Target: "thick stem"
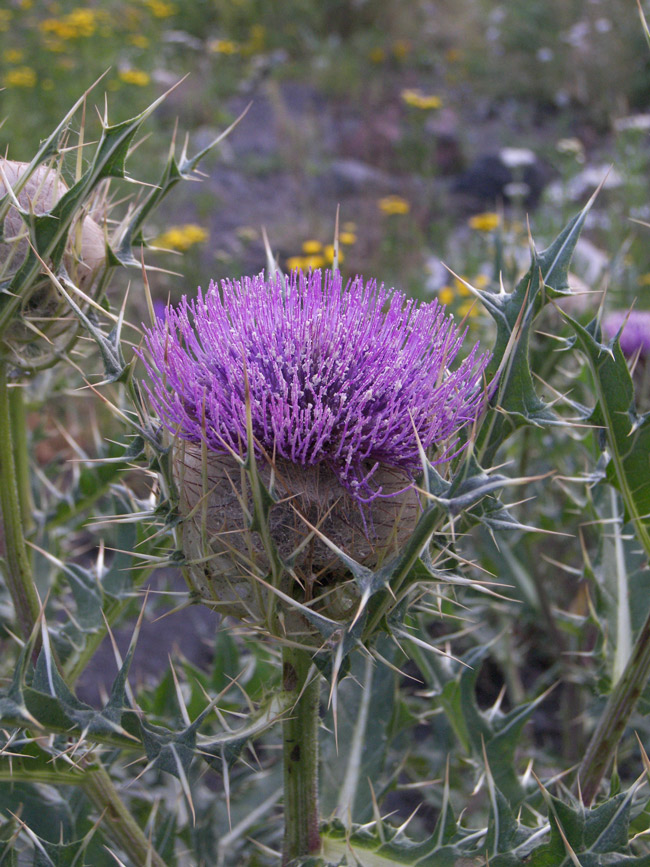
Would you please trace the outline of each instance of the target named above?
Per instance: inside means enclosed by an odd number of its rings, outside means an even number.
[[[287,867],[295,858],[316,853],[320,850],[318,799],[318,738],[320,675],[316,674],[308,681],[311,659],[307,651],[290,648],[283,648],[283,690],[295,697],[292,709],[283,723],[284,789],[284,814],[285,826],[283,856],[283,867]]]
[[[33,579],[31,565],[24,539],[24,527],[18,475],[16,470],[15,457],[16,452],[13,444],[12,423],[16,410],[12,406],[16,398],[10,397],[6,363],[0,361],[0,509],[4,534],[4,543],[6,562],[6,577],[7,585],[14,607],[21,634],[25,639],[29,637],[40,614],[40,605]]]
[[[86,771],[82,785],[84,790],[97,809],[104,814],[103,822],[107,827],[109,834],[128,855],[134,865],[150,865],[150,867],[166,867],[165,862],[158,854],[120,798],[114,785],[104,767],[99,765]]]
[[[629,719],[650,676],[650,613],[645,622],[638,636],[630,657],[620,678],[610,695],[597,727],[592,737],[577,774],[584,805],[590,805],[611,762]]]

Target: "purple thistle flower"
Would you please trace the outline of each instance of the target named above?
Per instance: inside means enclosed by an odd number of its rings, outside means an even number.
[[[650,311],[642,311],[633,310],[629,311],[613,311],[604,316],[602,324],[603,330],[609,338],[614,338],[623,326],[623,330],[620,336],[621,349],[626,357],[631,357],[639,350],[642,357],[650,355]]]
[[[398,292],[357,277],[344,288],[339,272],[309,272],[296,271],[283,282],[281,276],[265,281],[264,275],[215,285],[191,302],[185,296],[178,307],[168,306],[165,317],[145,332],[150,361],[144,358],[149,381],[143,384],[153,408],[169,432],[195,444],[204,440],[211,451],[226,455],[230,449],[243,455],[246,449],[246,402],[244,368],[248,374],[253,433],[260,450],[302,466],[325,464],[358,501],[372,500],[382,492],[370,484],[373,474],[380,465],[401,469],[411,480],[420,466],[418,437],[425,449],[439,448],[436,463],[448,460],[458,452],[458,431],[474,420],[485,396],[481,380],[490,355],[478,353],[478,343],[454,371],[450,369],[465,337],[437,301],[419,305]]]

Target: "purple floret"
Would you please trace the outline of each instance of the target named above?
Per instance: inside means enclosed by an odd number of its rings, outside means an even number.
[[[167,307],[165,317],[145,332],[149,360],[144,359],[149,379],[143,384],[154,410],[170,433],[195,444],[204,440],[211,451],[246,453],[245,367],[249,383],[253,433],[260,450],[299,465],[326,464],[357,499],[366,500],[381,494],[371,486],[371,477],[378,465],[400,468],[412,477],[420,466],[417,438],[426,449],[437,446],[436,464],[449,459],[458,451],[458,430],[474,420],[486,396],[481,380],[490,355],[478,353],[478,343],[454,371],[450,369],[465,337],[437,301],[419,305],[394,289],[389,291],[357,276],[344,287],[339,272],[294,272],[283,287],[281,276],[265,281],[264,275],[221,283],[221,292],[214,283],[194,300]]]
[[[613,311],[604,316],[602,324],[603,330],[609,338],[614,338],[625,322],[620,338],[621,349],[626,357],[632,357],[639,350],[642,357],[650,354],[650,311],[642,311],[632,310],[628,311]]]

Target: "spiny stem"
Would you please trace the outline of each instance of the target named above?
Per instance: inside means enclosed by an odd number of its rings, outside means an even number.
[[[16,453],[12,431],[12,421],[16,412],[14,395],[10,399],[7,363],[0,360],[0,503],[6,555],[6,582],[12,600],[22,636],[28,639],[40,614],[40,605],[33,579],[31,564],[24,538],[25,531],[18,476],[15,460]]]
[[[577,778],[580,786],[582,800],[585,805],[590,805],[598,790],[603,777],[609,767],[629,719],[650,676],[650,613],[638,636],[630,657],[621,676],[610,695],[603,713],[589,744],[579,769]]]
[[[311,665],[311,657],[307,651],[293,648],[283,648],[283,691],[296,697],[292,709],[283,724],[284,792],[284,815],[285,827],[282,867],[286,867],[296,858],[316,853],[320,850],[318,799],[318,738],[320,675],[313,676],[308,681]]]

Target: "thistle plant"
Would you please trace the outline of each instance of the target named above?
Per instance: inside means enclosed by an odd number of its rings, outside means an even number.
[[[193,594],[218,611],[237,615],[285,644],[283,678],[298,698],[291,719],[285,723],[285,861],[320,850],[316,793],[318,692],[308,647],[334,640],[340,651],[365,623],[372,596],[390,589],[397,603],[404,593],[390,585],[390,566],[417,525],[422,507],[413,481],[426,450],[435,449],[438,463],[449,461],[459,450],[459,432],[476,417],[485,399],[482,377],[489,356],[477,356],[477,347],[453,370],[463,335],[437,302],[420,306],[358,277],[344,288],[339,272],[315,272],[225,282],[167,312],[146,335],[149,380],[144,386],[150,402],[173,437],[171,462],[183,525],[182,543]],[[369,580],[370,569],[387,564],[385,582]]]

